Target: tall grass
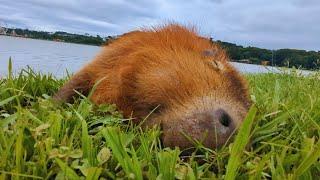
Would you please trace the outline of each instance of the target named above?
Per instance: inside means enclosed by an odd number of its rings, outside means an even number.
[[[64,80],[57,79],[50,75],[39,74],[28,68],[15,75],[9,73],[8,77],[0,80],[0,179],[97,179],[101,178],[110,179],[122,178],[127,179],[197,179],[201,178],[224,179],[318,179],[320,175],[320,143],[319,139],[320,131],[320,74],[302,77],[294,73],[290,74],[267,74],[247,75],[251,89],[251,96],[255,104],[239,131],[235,141],[228,146],[215,150],[200,148],[198,152],[186,157],[181,155],[182,151],[177,148],[171,149],[162,147],[159,139],[161,132],[158,128],[151,129],[144,131],[128,123],[123,123],[124,119],[113,105],[94,106],[87,98],[78,99],[74,104],[57,104],[50,101],[50,96],[63,84]]]

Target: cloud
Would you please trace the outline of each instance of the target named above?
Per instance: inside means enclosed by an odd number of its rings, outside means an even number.
[[[192,24],[197,26],[202,34],[206,36],[211,36],[215,39],[228,41],[247,46],[249,45],[272,49],[285,48],[295,48],[311,50],[320,50],[320,24],[316,22],[320,19],[320,1],[316,0],[272,0],[268,1],[258,0],[191,0],[187,1],[183,0],[138,0],[134,1],[128,0],[55,0],[17,0],[13,1],[9,0],[0,0],[0,25],[6,23],[11,26],[15,26],[39,30],[54,31],[60,30],[78,33],[85,33],[105,35],[112,35],[119,34],[142,27],[160,24],[169,21],[173,21],[188,25]]]

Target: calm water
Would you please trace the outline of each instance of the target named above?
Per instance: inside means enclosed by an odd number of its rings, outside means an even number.
[[[13,37],[5,36],[0,36],[0,76],[7,74],[8,60],[11,56],[13,63],[13,70],[18,73],[20,69],[24,68],[28,65],[32,67],[34,70],[43,72],[44,74],[49,72],[57,76],[62,76],[66,74],[66,68],[70,72],[77,71],[83,65],[94,57],[99,51],[101,47],[67,43],[48,41]]]
[[[51,73],[59,77],[66,75],[66,69],[70,72],[74,72],[78,70],[86,63],[92,59],[99,51],[101,47],[66,43],[49,41],[29,39],[14,37],[4,36],[0,36],[0,77],[7,75],[8,60],[10,56],[13,61],[13,71],[18,73],[20,69],[24,68],[29,65],[31,67],[36,71],[40,71],[44,73]],[[256,65],[236,63],[231,63],[240,71],[246,73],[256,73],[279,72],[278,68],[260,66]]]

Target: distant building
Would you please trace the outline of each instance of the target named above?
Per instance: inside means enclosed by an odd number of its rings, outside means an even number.
[[[17,36],[17,34],[14,29],[13,29],[11,33],[12,36]]]
[[[0,27],[0,35],[6,35],[7,31],[8,30],[4,27]]]
[[[56,38],[54,39],[52,40],[54,41],[61,42],[65,42],[61,39]]]
[[[24,37],[23,33],[21,34],[16,33],[15,29],[12,29],[11,33],[7,32],[7,36],[8,35],[16,37]]]
[[[242,59],[240,60],[237,61],[241,63],[246,63],[251,64],[252,63],[250,59]]]

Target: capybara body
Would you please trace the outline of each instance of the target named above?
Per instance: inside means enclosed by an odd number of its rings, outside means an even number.
[[[218,45],[211,42],[207,39],[199,36],[194,29],[185,27],[175,24],[170,24],[156,28],[130,32],[123,35],[109,45],[103,47],[102,52],[92,61],[75,74],[54,96],[55,100],[70,101],[76,94],[75,90],[87,95],[95,84],[95,87],[90,98],[95,104],[112,103],[117,105],[118,109],[122,111],[125,117],[132,117],[136,124],[148,117],[144,122],[145,126],[159,125],[162,130],[162,141],[164,145],[169,147],[178,146],[183,149],[194,146],[192,140],[198,141],[207,147],[214,148],[225,144],[244,118],[250,105],[246,83],[239,73],[229,64],[227,55]]]

